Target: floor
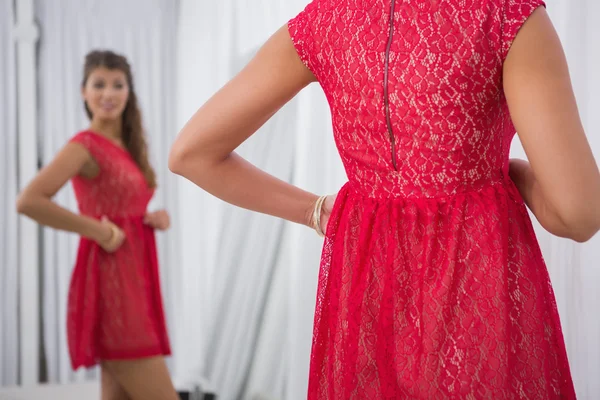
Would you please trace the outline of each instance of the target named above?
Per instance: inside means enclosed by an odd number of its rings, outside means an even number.
[[[87,383],[83,384],[61,385],[43,385],[34,387],[12,388],[8,388],[0,389],[0,400],[80,400],[84,399],[89,400],[100,400],[99,387],[99,383]]]
[[[32,387],[6,388],[0,388],[0,400],[100,400],[99,387],[99,383],[85,383],[81,384],[59,385],[43,385]],[[210,400],[216,397],[209,395],[205,395],[205,399]],[[182,397],[182,399],[188,399],[192,400],[194,396],[186,397]],[[200,395],[195,398],[200,398]]]

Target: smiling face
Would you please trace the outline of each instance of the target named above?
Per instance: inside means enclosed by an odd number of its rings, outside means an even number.
[[[126,74],[119,69],[109,69],[105,67],[99,67],[92,70],[88,76],[82,89],[82,96],[93,119],[107,121],[115,120],[121,118],[127,104],[129,96],[129,89]]]

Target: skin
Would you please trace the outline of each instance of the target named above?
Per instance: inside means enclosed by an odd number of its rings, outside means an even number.
[[[172,172],[183,176],[210,193],[229,203],[251,210],[275,216],[304,225],[311,226],[312,211],[318,196],[300,189],[276,178],[258,169],[236,154],[234,150],[250,136],[298,92],[316,79],[300,60],[291,42],[287,28],[283,27],[276,32],[259,51],[252,61],[231,81],[198,110],[181,131],[170,152],[169,167]],[[336,196],[329,196],[323,206],[321,225],[324,231]]]
[[[512,118],[529,161],[511,159],[510,174],[526,203],[543,227],[553,234],[580,242],[589,241],[600,229],[600,174],[582,125],[577,107],[565,56],[559,39],[545,9],[541,7],[537,9],[524,25],[514,42],[504,65],[504,89]]]
[[[54,228],[75,233],[94,240],[107,252],[114,252],[120,247],[125,238],[124,232],[117,226],[105,217],[99,220],[71,212],[55,203],[52,199],[56,193],[74,177],[78,175],[91,179],[99,173],[99,167],[86,148],[78,143],[67,143],[49,164],[45,166],[20,194],[17,200],[17,208],[18,212],[31,218],[40,224]],[[101,366],[101,394],[103,400],[136,399],[157,399],[176,400],[178,397],[172,383],[163,356],[143,359],[122,361],[102,361]],[[82,98],[87,104],[93,115],[89,129],[107,138],[117,145],[124,147],[121,137],[122,115],[128,100],[129,90],[125,74],[119,70],[111,70],[101,67],[93,70],[82,90]],[[164,209],[146,214],[143,222],[159,230],[167,230],[170,225],[169,215]]]
[[[524,199],[544,228],[556,235],[582,242],[590,239],[600,229],[600,176],[581,123],[562,46],[544,8],[538,8],[518,33],[504,65],[504,88],[512,117],[531,164],[522,160],[511,160],[510,174]],[[286,27],[282,27],[271,37],[247,66],[199,109],[182,129],[170,152],[169,168],[215,196],[231,204],[309,226],[312,212],[317,196],[286,183],[258,169],[233,151],[301,90],[316,79],[298,57]],[[321,226],[325,229],[336,196],[329,196],[324,205]]]

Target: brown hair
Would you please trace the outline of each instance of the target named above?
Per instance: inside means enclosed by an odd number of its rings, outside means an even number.
[[[125,57],[108,50],[101,51],[96,50],[86,54],[83,77],[82,88],[86,85],[89,75],[96,69],[102,67],[113,70],[120,70],[125,74],[129,90],[129,97],[122,116],[122,139],[126,148],[144,175],[149,187],[154,188],[157,186],[155,172],[150,164],[148,156],[148,148],[142,124],[142,119],[138,104],[137,97],[134,88],[133,79],[130,65]],[[93,116],[86,102],[84,102],[85,110],[87,115],[91,120]]]

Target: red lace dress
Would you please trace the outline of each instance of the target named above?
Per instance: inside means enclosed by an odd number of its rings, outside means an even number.
[[[575,399],[575,395],[551,283],[524,203],[508,175],[509,148],[515,132],[502,88],[502,66],[517,31],[536,8],[543,5],[542,0],[315,0],[287,25],[300,58],[316,76],[330,104],[335,139],[350,182],[340,191],[329,223],[322,256],[317,299],[308,398],[337,400],[360,399]]]
[[[171,354],[163,311],[154,230],[143,223],[143,217],[154,191],[147,186],[145,178],[128,152],[101,135],[85,130],[73,137],[71,141],[84,145],[99,166],[100,174],[92,180],[77,176],[72,181],[81,214],[100,219],[104,215],[120,227],[126,235],[125,243],[115,253],[107,253],[93,241],[86,238],[81,239],[69,291],[67,329],[69,348],[73,368],[94,366],[100,360],[132,359]]]

